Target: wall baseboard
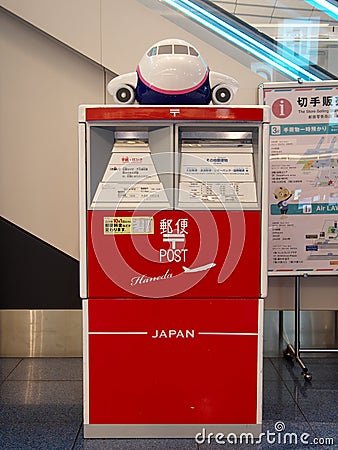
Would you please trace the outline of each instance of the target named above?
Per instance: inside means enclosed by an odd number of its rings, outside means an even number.
[[[82,310],[0,310],[0,357],[82,357]]]

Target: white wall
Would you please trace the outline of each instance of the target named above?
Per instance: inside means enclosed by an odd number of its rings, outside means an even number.
[[[101,68],[8,14],[0,9],[0,52],[1,56],[0,85],[0,211],[2,216],[73,257],[78,258],[78,179],[77,106],[82,103],[102,103],[104,98],[103,72]]]
[[[0,5],[9,11],[51,36],[55,38],[96,62],[101,64],[101,47],[100,0],[31,0],[27,1],[19,0],[1,0]]]

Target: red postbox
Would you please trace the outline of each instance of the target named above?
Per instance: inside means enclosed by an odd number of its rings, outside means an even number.
[[[181,106],[103,106],[81,106],[79,110],[80,164],[80,262],[84,328],[84,424],[86,437],[195,437],[203,430],[207,433],[260,433],[261,413],[263,299],[267,289],[266,256],[267,236],[266,181],[267,166],[268,108],[264,106],[199,107]]]

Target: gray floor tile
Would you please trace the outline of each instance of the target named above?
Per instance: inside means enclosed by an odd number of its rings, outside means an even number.
[[[282,358],[265,358],[263,366],[264,373],[263,386],[263,432],[270,432],[269,441],[265,434],[260,443],[236,445],[231,444],[221,445],[214,442],[197,445],[194,439],[84,439],[81,425],[83,420],[82,377],[82,358],[0,358],[0,450],[62,449],[77,450],[81,449],[152,450],[209,450],[223,449],[246,450],[252,448],[256,450],[279,449],[288,450],[305,448],[309,450],[338,450],[337,421],[338,389],[337,368],[337,358],[307,358],[306,362],[313,373],[313,382],[307,383],[302,376],[299,365]],[[299,440],[304,433],[308,444],[283,443],[283,439],[291,439],[287,433],[292,433],[292,438]],[[285,427],[273,443],[273,433],[279,430],[275,426],[281,426],[282,421]],[[334,439],[334,444],[322,442],[313,442],[317,439]]]
[[[266,380],[272,381],[276,380],[280,380],[280,376],[274,365],[272,363],[270,359],[271,358],[264,358],[263,363],[263,382]]]
[[[306,420],[301,411],[295,402],[286,385],[281,381],[272,381],[266,380],[263,385],[263,420],[278,421],[304,422]]]
[[[83,365],[82,358],[24,358],[12,372],[8,378],[10,380],[82,380],[83,374]]]
[[[82,420],[82,382],[78,381],[4,381],[0,387],[0,423],[41,423],[53,422],[62,423],[66,423],[73,422],[81,424]]]
[[[22,358],[0,358],[0,381],[1,381],[5,380],[20,362]]]
[[[301,381],[304,379],[301,373],[302,371],[299,365],[293,360],[285,358],[270,358],[271,362],[280,376],[284,380],[297,380]]]
[[[286,381],[286,383],[295,400],[308,421],[312,422],[316,422],[338,423],[338,380],[336,381],[314,381],[310,383],[305,382],[300,387],[292,381]]]
[[[314,381],[318,380],[327,381],[338,381],[338,357],[318,358],[303,358],[303,361],[312,375],[312,380]]]
[[[323,358],[319,357],[302,357],[302,361],[312,375],[313,380],[319,380],[334,381],[338,379],[338,357],[332,357]],[[301,367],[295,360],[291,360],[284,358],[271,358],[272,363],[281,376],[283,380],[304,380]]]
[[[334,449],[338,449],[338,427],[337,423],[330,423],[310,422],[310,425],[313,429],[319,441],[324,447],[332,450]]]
[[[304,448],[308,449],[319,448],[314,442],[316,435],[314,431],[306,421],[295,422],[284,420],[280,421],[266,421],[263,425],[263,431],[265,435],[262,439],[264,449],[284,448],[284,450],[293,449],[300,449]]]
[[[47,425],[44,423],[30,423],[29,425],[21,423],[17,424],[10,423],[6,424],[0,423],[0,430],[1,441],[0,445],[2,450],[71,450],[79,429],[79,425],[72,423],[50,423]]]

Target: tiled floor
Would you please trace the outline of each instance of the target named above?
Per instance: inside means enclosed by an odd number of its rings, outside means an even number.
[[[322,358],[305,358],[309,368],[314,377],[311,383],[305,381],[301,375],[299,366],[281,358],[264,358],[263,409],[263,430],[266,434],[262,439],[262,443],[225,444],[222,438],[217,442],[198,444],[194,440],[180,439],[135,439],[84,439],[82,421],[82,358],[0,358],[0,449],[31,450],[71,449],[170,450],[247,449],[338,449],[338,358],[330,357]],[[323,443],[315,446],[316,439]]]

